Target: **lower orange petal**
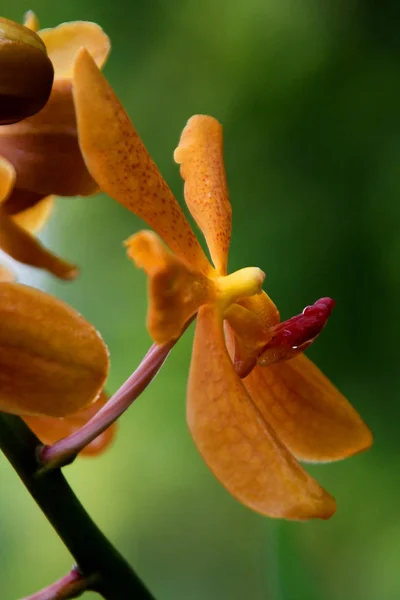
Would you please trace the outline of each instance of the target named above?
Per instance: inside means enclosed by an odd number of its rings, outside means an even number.
[[[87,422],[104,406],[108,399],[103,391],[102,394],[96,402],[86,409],[69,417],[62,418],[58,418],[39,416],[34,416],[24,417],[24,420],[41,441],[46,445],[50,445],[80,429]],[[114,423],[80,452],[80,456],[96,456],[106,451],[114,439],[118,423]]]
[[[221,317],[211,305],[204,305],[198,314],[188,389],[187,417],[190,430],[201,455],[215,475],[231,494],[247,506],[260,513],[271,517],[304,520],[312,518],[329,518],[335,511],[335,500],[309,476],[283,444],[259,412],[234,369],[226,349]]]
[[[325,462],[343,459],[366,449],[372,445],[372,434],[361,418],[347,400],[306,356],[300,355],[292,359],[265,367],[256,366],[243,383],[266,422],[270,424],[277,433],[282,441],[298,459],[313,462]]]

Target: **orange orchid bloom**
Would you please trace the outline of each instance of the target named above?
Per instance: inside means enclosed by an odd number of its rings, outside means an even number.
[[[0,125],[15,123],[38,112],[47,102],[51,92],[54,74],[53,65],[48,57],[44,43],[34,31],[13,21],[0,17]]]
[[[368,448],[372,442],[371,432],[345,398],[302,352],[315,338],[326,323],[334,303],[324,297],[295,318],[281,324],[276,306],[261,288],[265,274],[254,266],[227,275],[228,252],[231,233],[231,212],[222,154],[222,127],[214,118],[200,115],[192,117],[185,128],[175,155],[185,182],[185,199],[191,213],[204,234],[213,264],[208,260],[176,200],[152,160],[116,96],[88,53],[82,49],[77,55],[74,68],[74,91],[81,147],[91,174],[105,192],[147,222],[163,240],[168,249],[152,231],[139,232],[127,241],[129,256],[148,273],[150,303],[147,325],[154,342],[162,344],[179,337],[190,318],[197,314],[197,319],[187,395],[187,414],[190,431],[200,452],[210,469],[231,494],[244,504],[261,514],[290,519],[329,518],[336,510],[335,500],[303,468],[297,460],[324,462],[345,458]]]
[[[49,218],[54,204],[54,195],[65,196],[87,196],[98,192],[98,187],[86,168],[79,146],[78,135],[72,91],[73,87],[72,66],[75,54],[80,47],[86,47],[100,68],[104,64],[110,49],[110,40],[100,27],[94,23],[80,21],[62,24],[55,28],[38,30],[39,24],[34,14],[29,12],[25,20],[26,31],[35,31],[46,47],[48,56],[54,67],[54,81],[50,98],[45,107],[36,114],[17,123],[0,127],[0,189],[7,187],[7,193],[3,192],[0,209],[0,248],[17,261],[46,270],[63,279],[73,279],[78,271],[75,266],[57,257],[40,243],[35,235]]]
[[[45,293],[15,282],[13,274],[0,264],[0,411],[20,415],[43,443],[50,444],[77,430],[97,413],[108,400],[102,389],[108,372],[109,360],[107,348],[96,330],[75,311],[64,303]],[[101,453],[112,443],[117,426],[113,424],[82,451],[82,455],[93,456]]]

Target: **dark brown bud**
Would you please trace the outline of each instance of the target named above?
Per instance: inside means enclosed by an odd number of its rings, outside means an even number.
[[[36,113],[46,104],[51,91],[54,74],[53,66],[47,55],[46,47],[38,35],[29,29],[19,24],[4,18],[0,18],[0,124],[3,125],[17,122]]]

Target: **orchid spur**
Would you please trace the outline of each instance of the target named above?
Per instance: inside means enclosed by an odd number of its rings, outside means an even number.
[[[74,93],[81,147],[88,169],[102,190],[143,219],[156,231],[140,231],[127,241],[128,255],[148,273],[150,303],[147,323],[150,334],[158,345],[179,338],[188,321],[196,315],[196,326],[187,395],[187,419],[192,436],[207,465],[230,493],[247,506],[265,515],[290,519],[329,518],[335,511],[335,501],[303,468],[297,460],[323,462],[345,458],[368,448],[372,442],[371,432],[345,398],[302,352],[313,341],[325,324],[333,306],[331,299],[322,299],[299,316],[282,323],[275,305],[261,288],[265,273],[253,266],[228,275],[227,268],[231,229],[231,213],[222,155],[222,128],[214,118],[200,115],[192,117],[185,128],[175,155],[185,182],[185,199],[191,213],[205,237],[213,264],[208,260],[175,198],[153,162],[115,94],[88,53],[82,49],[77,55],[74,67]]]

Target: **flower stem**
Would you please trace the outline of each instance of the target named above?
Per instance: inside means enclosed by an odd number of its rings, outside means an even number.
[[[139,600],[152,600],[152,596],[133,570],[98,528],[80,503],[59,469],[46,472],[38,477],[35,450],[40,442],[20,418],[13,415],[0,413],[0,447],[31,494],[76,561],[83,577],[88,581],[93,581],[91,588],[100,594],[107,600],[125,600],[130,597]]]
[[[76,455],[80,451],[104,431],[126,411],[132,403],[144,390],[153,379],[163,364],[176,341],[161,346],[153,344],[138,367],[134,372],[92,419],[75,432],[50,446],[42,446],[39,451],[39,461],[43,466],[41,472],[68,464]]]
[[[80,596],[85,591],[91,588],[91,582],[85,579],[82,575],[77,567],[74,567],[70,572],[59,580],[53,583],[47,587],[21,600],[66,600]]]

